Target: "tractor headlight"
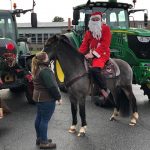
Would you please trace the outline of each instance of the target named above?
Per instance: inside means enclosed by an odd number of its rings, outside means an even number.
[[[140,42],[147,43],[150,41],[150,37],[145,37],[137,36],[137,38]]]

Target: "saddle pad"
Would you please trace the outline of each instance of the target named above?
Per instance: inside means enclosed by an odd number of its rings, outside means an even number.
[[[118,66],[114,60],[110,58],[109,61],[108,60],[105,66],[102,71],[102,72],[106,78],[114,78],[120,75],[120,70]]]

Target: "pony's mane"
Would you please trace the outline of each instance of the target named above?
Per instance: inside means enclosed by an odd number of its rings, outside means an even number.
[[[74,47],[65,35],[60,35],[60,39],[59,37],[60,42],[61,42],[67,46],[71,48],[68,49],[71,49],[72,54],[77,57],[81,57],[79,58],[82,59],[85,57],[78,51],[78,49]]]
[[[52,44],[56,44],[57,46],[58,43],[66,46],[66,48],[67,46],[69,50],[71,50],[72,55],[76,57],[80,57],[78,58],[81,59],[83,61],[84,56],[80,53],[79,52],[77,49],[77,48],[74,47],[69,40],[65,35],[54,35],[54,36],[49,38],[45,43],[45,46],[51,46]]]
[[[49,46],[55,42],[56,42],[57,38],[57,35],[55,35],[47,39],[44,45],[45,46]]]

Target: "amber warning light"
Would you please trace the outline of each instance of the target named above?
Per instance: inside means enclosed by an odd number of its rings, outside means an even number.
[[[17,6],[16,3],[13,3],[13,7],[15,10]]]

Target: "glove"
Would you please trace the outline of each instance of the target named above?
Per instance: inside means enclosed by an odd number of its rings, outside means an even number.
[[[33,79],[31,74],[28,74],[24,77],[29,81],[27,82],[31,82]]]
[[[0,108],[0,119],[4,118],[3,117],[3,108]]]
[[[91,59],[94,58],[93,53],[92,55],[92,51],[91,51],[85,55],[86,60],[87,59]]]
[[[2,79],[0,77],[0,85],[4,84],[3,83]]]

